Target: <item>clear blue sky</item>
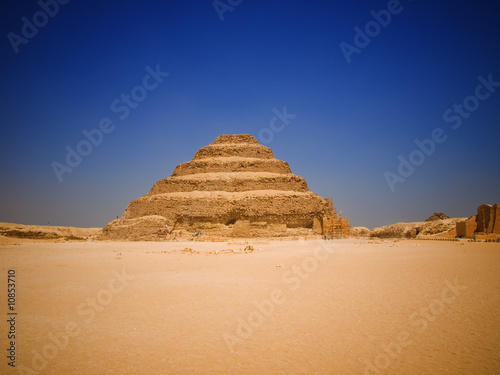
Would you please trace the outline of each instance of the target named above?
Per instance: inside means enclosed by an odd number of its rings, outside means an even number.
[[[269,128],[274,108],[296,115],[268,144],[277,158],[289,162],[292,172],[307,179],[310,190],[324,197],[333,197],[336,207],[349,217],[352,225],[374,227],[400,221],[420,221],[439,210],[451,216],[471,216],[479,204],[500,202],[500,86],[481,87],[477,98],[478,76],[500,83],[500,4],[493,1],[453,1],[407,0],[399,2],[375,1],[340,2],[324,1],[237,1],[220,17],[211,1],[73,1],[51,8],[54,17],[44,16],[37,1],[4,0],[1,5],[1,66],[0,221],[34,224],[102,226],[123,213],[129,201],[146,194],[156,181],[170,175],[177,164],[190,160],[199,148],[210,143],[221,133],[250,133],[257,137],[262,129]],[[82,131],[92,131],[107,117],[112,128],[71,173],[63,173],[61,183],[53,170],[53,162],[65,164],[67,145],[74,149],[85,138]],[[436,128],[442,128],[447,141],[437,144],[430,155],[412,153],[417,167],[391,190],[383,173],[398,175],[399,155],[407,160],[416,147],[415,140],[429,138]],[[130,95],[135,87],[135,97],[142,99],[125,117],[120,95]],[[146,67],[157,68],[169,76],[145,81],[150,90],[137,88],[148,73]],[[378,30],[371,12],[389,9],[395,12]],[[35,36],[27,25],[24,31],[29,37],[19,42],[23,36],[23,17],[40,25]],[[372,34],[369,44],[359,36],[355,45],[355,26]],[[358,48],[347,60],[340,46],[342,42]],[[454,113],[465,101],[469,111]],[[442,117],[449,108],[447,122]]]

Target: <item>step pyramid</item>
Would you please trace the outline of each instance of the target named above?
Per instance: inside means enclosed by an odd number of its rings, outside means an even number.
[[[120,219],[114,220],[105,227],[101,238],[134,239],[168,239],[202,235],[237,237],[266,237],[304,235],[321,235],[323,231],[323,219],[332,213],[327,199],[320,197],[309,190],[305,179],[292,173],[287,162],[276,159],[271,149],[260,144],[252,135],[246,134],[220,135],[213,143],[198,150],[192,160],[178,165],[170,177],[161,180],[154,184],[149,193],[131,202]]]

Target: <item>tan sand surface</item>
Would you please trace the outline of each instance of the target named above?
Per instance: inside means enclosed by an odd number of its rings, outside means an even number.
[[[254,252],[245,252],[246,243],[142,242],[44,242],[0,245],[0,314],[1,374],[31,373],[28,368],[38,370],[39,374],[417,374],[500,374],[500,243],[445,242],[409,240],[395,241],[338,240],[334,241],[253,241]],[[16,369],[7,366],[7,271],[16,270]]]

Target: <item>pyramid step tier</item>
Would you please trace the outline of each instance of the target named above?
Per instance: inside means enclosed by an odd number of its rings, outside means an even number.
[[[304,178],[293,174],[283,174],[263,172],[243,172],[225,173],[202,173],[162,179],[154,185],[148,195],[152,195],[176,192],[207,191],[218,191],[237,192],[259,190],[280,190],[287,191],[308,192],[308,187]]]
[[[217,137],[212,144],[259,144],[256,138],[253,136],[249,134],[224,134]]]
[[[203,173],[232,172],[264,172],[284,174],[290,174],[291,172],[290,168],[287,162],[275,159],[244,158],[242,157],[219,157],[215,158],[209,158],[193,160],[178,165],[175,169],[171,176],[172,177]]]
[[[223,157],[242,157],[246,158],[269,159],[275,159],[271,149],[259,144],[232,144],[222,143],[220,144],[213,144],[200,148],[196,153],[193,159],[194,160]]]
[[[272,190],[257,190],[259,191],[237,192],[216,191],[204,192],[200,191],[169,193],[144,196],[130,203],[121,219],[131,219],[151,215],[157,215],[165,217],[171,226],[177,224],[192,225],[198,222],[205,222],[218,223],[227,225],[234,224],[236,220],[249,220],[253,222],[259,222],[287,224],[288,228],[299,227],[312,227],[314,218],[318,218],[326,212],[325,199],[311,192],[299,192]]]

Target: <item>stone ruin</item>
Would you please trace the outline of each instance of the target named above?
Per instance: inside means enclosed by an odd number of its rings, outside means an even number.
[[[477,209],[477,215],[473,216],[466,220],[458,223],[456,225],[457,236],[461,237],[470,238],[474,237],[484,239],[493,239],[500,238],[500,204],[497,204],[492,205],[486,204],[480,205]]]
[[[450,219],[450,217],[445,214],[441,212],[436,212],[425,220],[427,222],[432,221],[443,220]]]
[[[306,180],[292,173],[287,162],[275,159],[271,149],[260,144],[251,134],[220,135],[213,143],[198,150],[192,160],[178,165],[170,177],[158,181],[147,194],[129,203],[121,218],[112,221],[104,228],[100,239],[163,240],[223,237],[273,237],[306,236],[341,237],[349,235],[349,222],[335,211],[332,200],[323,198],[309,191]]]

